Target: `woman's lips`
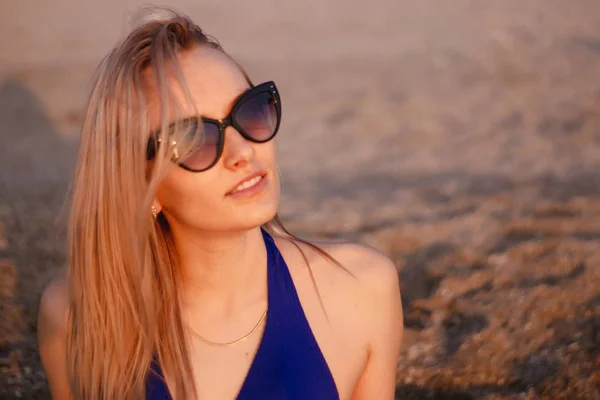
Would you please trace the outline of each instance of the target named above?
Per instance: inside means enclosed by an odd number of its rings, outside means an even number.
[[[258,193],[263,190],[266,185],[267,178],[265,173],[255,173],[246,178],[234,188],[234,189],[227,193],[227,196],[231,197],[250,196]]]

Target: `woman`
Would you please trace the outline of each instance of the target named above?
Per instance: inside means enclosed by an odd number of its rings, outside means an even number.
[[[94,399],[169,398],[180,399],[393,399],[402,328],[401,304],[396,269],[388,259],[370,248],[347,244],[312,245],[287,233],[277,218],[279,187],[274,145],[281,118],[281,97],[273,81],[255,86],[238,64],[211,38],[185,16],[170,12],[136,27],[124,41],[118,44],[101,64],[87,110],[75,178],[69,232],[69,268],[65,278],[57,278],[45,289],[40,306],[38,338],[42,361],[54,399]]]

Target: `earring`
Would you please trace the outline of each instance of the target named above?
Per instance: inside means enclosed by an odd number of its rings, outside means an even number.
[[[152,215],[154,219],[156,219],[158,214],[158,211],[154,205],[152,205],[151,210]]]

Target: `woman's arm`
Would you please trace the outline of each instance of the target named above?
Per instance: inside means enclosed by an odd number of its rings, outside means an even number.
[[[397,366],[401,345],[403,329],[403,320],[398,275],[397,271],[392,261],[380,253],[370,249],[365,249],[359,257],[360,262],[369,267],[363,269],[368,271],[360,277],[364,285],[369,314],[364,317],[364,322],[369,330],[369,357],[365,368],[355,388],[352,398],[354,400],[371,399],[394,399],[396,380]]]
[[[45,289],[41,299],[38,318],[38,346],[43,367],[46,373],[51,394],[53,399],[73,399],[70,391],[67,373],[66,343],[67,335],[68,295],[67,286],[65,278],[60,277],[54,279]]]

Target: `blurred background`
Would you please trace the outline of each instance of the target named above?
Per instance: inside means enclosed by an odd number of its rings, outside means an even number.
[[[190,15],[246,67],[255,81],[275,80],[282,93],[285,114],[278,144],[283,181],[282,217],[288,228],[301,236],[353,240],[375,246],[393,258],[400,274],[406,327],[404,349],[398,367],[398,399],[600,399],[600,4],[595,0],[455,0],[451,2],[386,0],[360,2],[307,0],[291,2],[268,0],[172,0],[169,5]],[[41,290],[64,263],[64,218],[59,218],[75,160],[77,141],[93,70],[105,53],[127,30],[128,20],[142,1],[4,0],[0,17],[0,398],[49,398],[35,343],[37,310]]]

